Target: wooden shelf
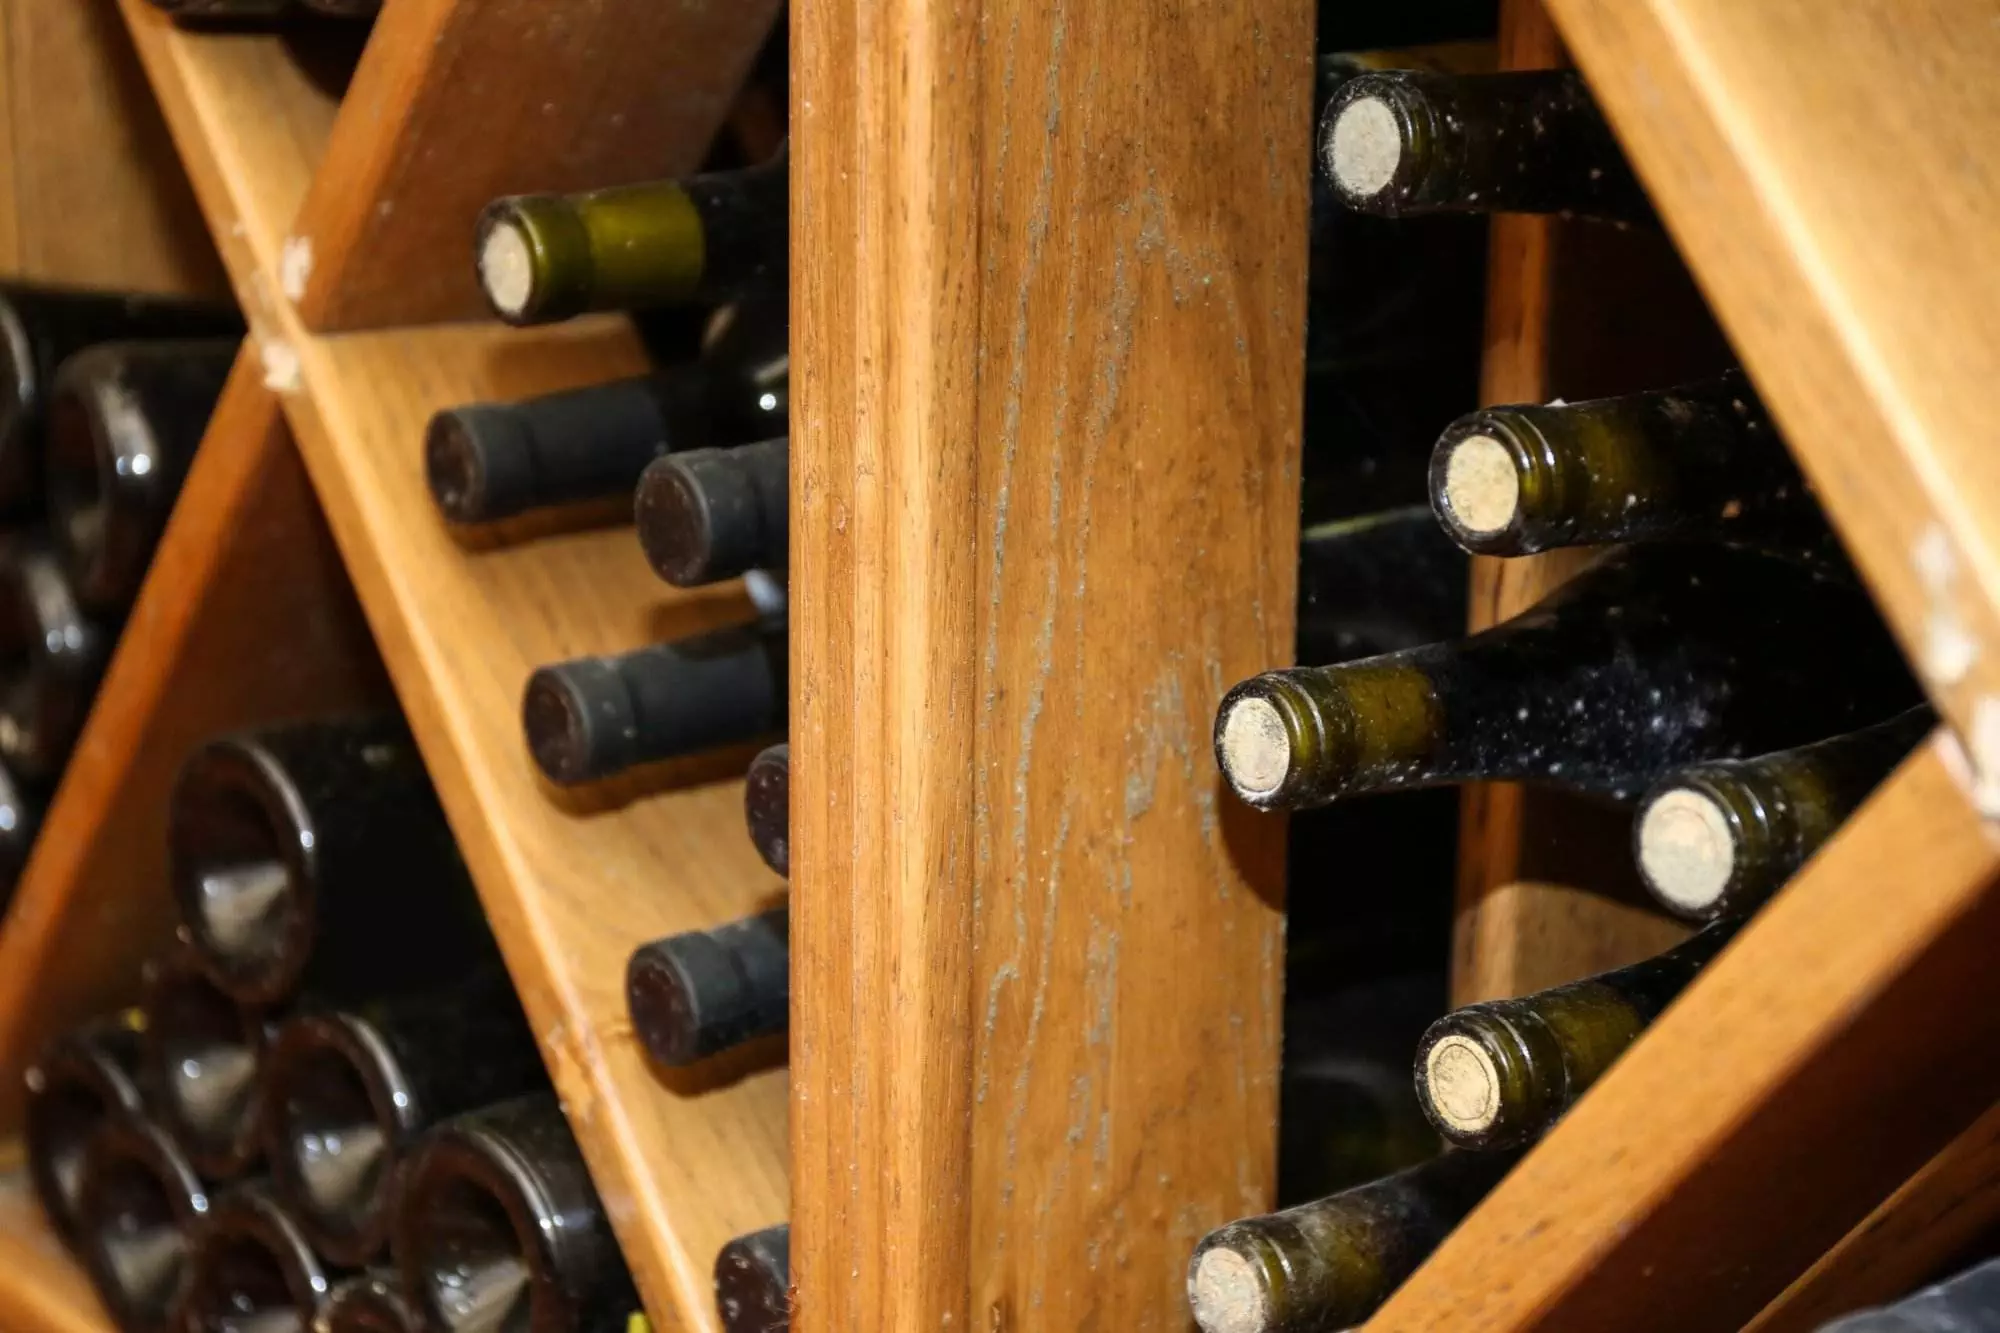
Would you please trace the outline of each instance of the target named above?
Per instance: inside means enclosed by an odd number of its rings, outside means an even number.
[[[112,1333],[113,1325],[99,1305],[87,1279],[43,1221],[24,1172],[18,1169],[0,1175],[0,1275],[0,1325],[14,1333]]]

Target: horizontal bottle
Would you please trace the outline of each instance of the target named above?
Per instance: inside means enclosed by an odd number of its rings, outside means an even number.
[[[1209,1234],[1198,1244],[1189,1267],[1189,1304],[1203,1333],[1331,1333],[1366,1321],[1512,1167],[1519,1153],[1448,1153],[1398,1174],[1284,1211],[1235,1221]]]
[[[749,741],[783,730],[787,714],[787,640],[782,621],[769,621],[709,632],[615,656],[582,658],[537,669],[527,684],[523,706],[524,731],[530,752],[545,775],[556,783],[573,784],[611,776],[635,766]]]
[[[66,763],[89,710],[109,657],[114,635],[82,608],[54,553],[34,539],[17,537],[0,548],[0,761],[20,780],[45,788],[52,785]]]
[[[538,1095],[499,1104],[449,1120],[426,1136],[405,1169],[394,1225],[394,1251],[407,1298],[432,1325],[452,1329],[525,1329],[540,1333],[587,1333],[622,1328],[638,1300],[614,1236],[570,1130],[553,1095]]]
[[[168,847],[179,912],[203,963],[218,985],[247,1003],[274,1003],[303,990],[325,1005],[424,988],[497,959],[497,949],[415,746],[397,718],[377,716],[295,724],[211,740],[185,762],[170,796]]]
[[[691,931],[641,945],[628,960],[626,988],[629,1015],[640,1042],[653,1058],[669,1066],[684,1066],[756,1039],[785,1032],[788,1021],[789,981],[788,911],[780,908],[705,931]]]
[[[334,1274],[316,1255],[292,1216],[276,1201],[265,1182],[253,1181],[237,1187],[213,1201],[206,1221],[193,1238],[185,1316],[188,1333],[309,1333],[328,1300]]]
[[[121,1114],[138,1114],[143,1106],[141,1082],[144,1011],[131,1009],[91,1022],[48,1043],[25,1073],[24,1145],[30,1177],[37,1199],[58,1236],[74,1248],[78,1239],[77,1217],[86,1147],[96,1128]]]
[[[236,339],[107,343],[87,348],[66,361],[53,382],[49,410],[46,459],[50,532],[80,603],[97,614],[118,615],[134,598],[239,349]]]
[[[1748,759],[1720,761],[1678,771],[1662,779],[1643,797],[1634,826],[1636,860],[1648,888],[1667,909],[1692,920],[1706,920],[1750,911],[1777,891],[1937,724],[1929,706],[1919,706],[1886,722],[1814,744]]]
[[[746,170],[617,187],[580,194],[509,196],[490,203],[477,221],[476,246],[479,281],[495,314],[516,325],[556,321],[594,310],[621,310],[690,302],[713,304],[782,293],[787,278],[789,152],[783,147],[770,162]]]
[[[123,1333],[183,1333],[179,1316],[190,1278],[190,1237],[211,1209],[207,1187],[163,1127],[139,1114],[127,1113],[105,1120],[90,1136],[80,1174],[78,1251],[100,1297]]]
[[[305,1013],[278,1027],[264,1066],[262,1134],[274,1190],[318,1252],[330,1262],[355,1268],[375,1258],[388,1245],[392,1180],[399,1162],[429,1126],[455,1114],[546,1087],[547,1080],[531,1030],[505,974],[489,968],[461,983],[350,1010]]]
[[[335,1287],[312,1333],[426,1333],[425,1326],[402,1292],[399,1274],[389,1270],[372,1270],[361,1275],[347,1279]]]
[[[14,886],[26,865],[42,821],[46,806],[39,794],[27,788],[0,761],[0,911],[4,908]]]
[[[303,15],[362,20],[372,19],[380,11],[382,0],[150,0],[154,6],[181,20],[226,23],[257,23]]]
[[[733,1238],[719,1251],[714,1268],[714,1284],[723,1333],[786,1333],[790,1326],[791,1296],[788,1225],[782,1224]]]
[[[1405,70],[1364,74],[1345,83],[1322,116],[1319,147],[1322,170],[1348,207],[1393,218],[1444,212],[1509,212],[1589,217],[1616,223],[1653,221],[1652,209],[1580,75],[1568,69],[1461,75]]]
[[[761,751],[752,762],[746,778],[745,797],[746,824],[752,841],[766,865],[781,875],[789,877],[789,744],[781,743]]]
[[[1301,534],[1298,610],[1299,655],[1310,662],[1337,662],[1389,652],[1451,638],[1464,631],[1469,563],[1424,506],[1407,507],[1315,525]]]
[[[62,363],[79,350],[98,343],[139,339],[241,337],[244,323],[232,304],[25,284],[0,282],[0,513],[18,515],[39,508],[45,496],[41,469],[42,429],[54,377]]]
[[[1445,1139],[1458,1146],[1485,1149],[1523,1145],[1539,1137],[1612,1065],[1735,934],[1740,921],[1717,922],[1667,953],[1623,968],[1518,998],[1479,1003],[1456,1010],[1433,1024],[1418,1046],[1415,1087],[1427,1113]]]
[[[639,542],[655,572],[668,583],[682,587],[700,586],[738,577],[752,569],[785,570],[789,554],[788,440],[781,438],[729,449],[705,449],[664,457],[650,465],[640,479],[634,504]]]
[[[2000,1259],[1990,1259],[1944,1280],[1925,1287],[1887,1306],[1850,1313],[1820,1327],[1819,1333],[1989,1333],[2000,1326]]]
[[[1258,808],[1302,808],[1354,794],[1480,780],[1523,780],[1630,798],[1678,766],[1800,745],[1872,724],[1916,703],[1920,695],[1864,592],[1783,559],[1735,547],[1659,544],[1617,550],[1521,615],[1462,641],[1427,646],[1356,662],[1267,672],[1233,687],[1219,707],[1215,736],[1218,761],[1239,797]]]
[[[788,417],[788,357],[786,311],[768,302],[735,306],[718,314],[699,360],[642,376],[507,404],[476,403],[441,411],[430,420],[425,439],[426,473],[432,495],[445,519],[459,523],[489,522],[538,508],[631,495],[647,465],[664,455],[708,447],[742,444],[784,433]]]
[[[155,1114],[202,1176],[218,1181],[239,1176],[257,1162],[261,1150],[257,1112],[259,1076],[269,1035],[263,1013],[238,1003],[216,987],[190,951],[178,949],[146,965],[143,982],[146,1019],[144,1047],[145,1084],[156,1101]]]
[[[1436,445],[1431,468],[1431,501],[1438,520],[1464,549],[1485,555],[1517,556],[1560,547],[1678,538],[1797,542],[1824,530],[1811,494],[1745,376],[1734,374],[1678,388],[1568,404],[1502,406],[1477,411],[1450,425]]]

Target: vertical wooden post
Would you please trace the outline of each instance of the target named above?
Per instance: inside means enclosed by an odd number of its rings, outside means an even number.
[[[1204,1229],[1269,1202],[1274,1175],[1282,824],[1233,804],[1211,758],[1212,709],[1229,683],[1289,657],[1293,633],[1312,14],[1300,0],[1202,0],[1103,7],[1058,0],[833,0],[794,8],[794,517],[793,1190],[797,1327],[803,1330],[1183,1329],[1186,1254]]]

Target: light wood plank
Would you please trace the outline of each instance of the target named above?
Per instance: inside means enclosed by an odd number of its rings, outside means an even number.
[[[1911,1173],[2000,1098],[2000,1072],[1989,1055],[2000,1034],[2000,974],[1991,965],[1989,942],[2000,925],[2000,837],[1968,808],[1936,739],[1919,750],[1366,1326],[1373,1333],[1517,1330],[1642,1333],[1741,1326]]]
[[[40,1215],[24,1172],[15,1169],[0,1177],[0,1326],[12,1333],[111,1333],[113,1324],[100,1306],[81,1268],[67,1255]]]

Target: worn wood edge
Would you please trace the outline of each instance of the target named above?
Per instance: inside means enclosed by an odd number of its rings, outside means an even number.
[[[10,1333],[112,1333],[113,1325],[100,1306],[82,1270],[64,1250],[41,1216],[24,1172],[17,1168],[0,1177],[0,1325]]]

